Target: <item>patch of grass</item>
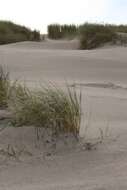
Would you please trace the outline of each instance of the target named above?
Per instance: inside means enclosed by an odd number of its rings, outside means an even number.
[[[76,89],[67,87],[65,91],[52,85],[49,85],[45,87],[42,87],[40,91],[33,92],[24,86],[19,85],[15,85],[13,90],[12,91],[12,95],[10,99],[10,108],[13,114],[13,119],[12,124],[16,126],[34,126],[38,128],[42,128],[48,130],[50,129],[52,131],[52,135],[55,137],[59,136],[59,134],[68,133],[73,133],[76,138],[78,137],[80,128],[81,116],[81,93],[77,95]]]
[[[9,87],[10,83],[9,78],[9,72],[7,72],[1,65],[0,68],[0,108],[4,108],[7,107],[8,101]]]

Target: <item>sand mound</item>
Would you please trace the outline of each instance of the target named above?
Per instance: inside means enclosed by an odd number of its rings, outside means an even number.
[[[34,158],[39,157],[43,160],[43,157],[48,156],[58,153],[56,152],[61,153],[65,151],[67,151],[75,147],[76,149],[76,144],[78,145],[74,136],[70,135],[62,135],[57,139],[53,139],[50,132],[49,131],[47,132],[40,128],[37,135],[37,129],[34,127],[6,127],[6,128],[0,131],[0,156],[10,157],[10,154],[12,158],[17,158],[21,160],[26,160],[26,155],[29,159],[29,156]]]

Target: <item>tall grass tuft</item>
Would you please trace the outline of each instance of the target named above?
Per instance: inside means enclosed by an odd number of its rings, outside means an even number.
[[[5,71],[5,70],[1,65],[0,67],[0,108],[4,108],[7,107],[8,101],[9,87],[10,84],[9,79],[9,72]]]
[[[13,95],[10,101],[10,107],[12,111],[14,117],[13,118],[13,125],[18,126],[30,126],[32,125],[36,127],[41,128],[48,130],[51,130],[53,135],[58,136],[62,133],[73,133],[75,137],[78,137],[80,128],[81,116],[81,93],[77,95],[76,89],[70,89],[70,87],[67,87],[66,90],[60,89],[54,86],[50,85],[46,86],[47,87],[42,87],[40,91],[36,92],[31,91],[27,88],[20,85],[18,85],[14,87],[13,91]]]

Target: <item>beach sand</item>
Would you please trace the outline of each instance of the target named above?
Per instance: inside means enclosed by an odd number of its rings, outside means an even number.
[[[17,144],[20,148],[24,146],[28,147],[26,154],[22,156],[21,160],[6,159],[0,158],[0,190],[85,190],[127,190],[127,103],[127,47],[111,47],[93,50],[78,50],[78,41],[68,41],[50,41],[35,43],[37,42],[25,42],[0,46],[0,63],[6,66],[10,72],[12,80],[18,79],[19,81],[24,82],[29,86],[33,88],[37,88],[44,82],[52,82],[62,87],[67,83],[70,85],[75,85],[77,89],[81,88],[82,94],[82,106],[83,116],[80,134],[83,138],[86,133],[86,138],[94,139],[100,137],[100,131],[103,131],[105,136],[104,141],[101,145],[97,146],[97,150],[87,151],[80,149],[73,150],[73,148],[69,149],[63,149],[55,154],[49,155],[44,158],[40,151],[33,148],[36,144],[35,140],[35,134],[33,128],[25,129],[27,128],[7,128],[0,132],[0,147],[8,147],[8,144]],[[87,125],[89,125],[87,132],[85,131]]]

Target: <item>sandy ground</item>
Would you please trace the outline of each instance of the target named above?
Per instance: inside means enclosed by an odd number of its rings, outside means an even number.
[[[78,90],[81,86],[83,98],[82,104],[83,112],[83,117],[80,135],[84,137],[86,125],[90,125],[86,135],[89,138],[93,138],[100,136],[100,128],[106,136],[103,143],[97,147],[97,150],[85,151],[78,149],[72,149],[59,151],[55,154],[44,159],[42,155],[35,151],[31,156],[27,151],[20,161],[4,160],[1,156],[0,163],[0,190],[7,190],[72,190],[127,190],[127,102],[127,47],[120,47],[106,48],[88,51],[74,50],[78,46],[72,45],[78,42],[71,41],[71,45],[64,41],[58,42],[48,41],[43,43],[26,42],[2,46],[0,48],[0,64],[6,65],[10,71],[12,79],[18,79],[25,82],[30,86],[35,87],[44,81],[52,81],[62,86],[66,80],[70,85],[75,83]],[[16,143],[20,146],[28,146],[28,150],[30,150],[35,138],[35,133],[30,129],[25,129],[21,131],[20,129],[6,129],[0,133],[0,144],[6,146],[11,143]]]

